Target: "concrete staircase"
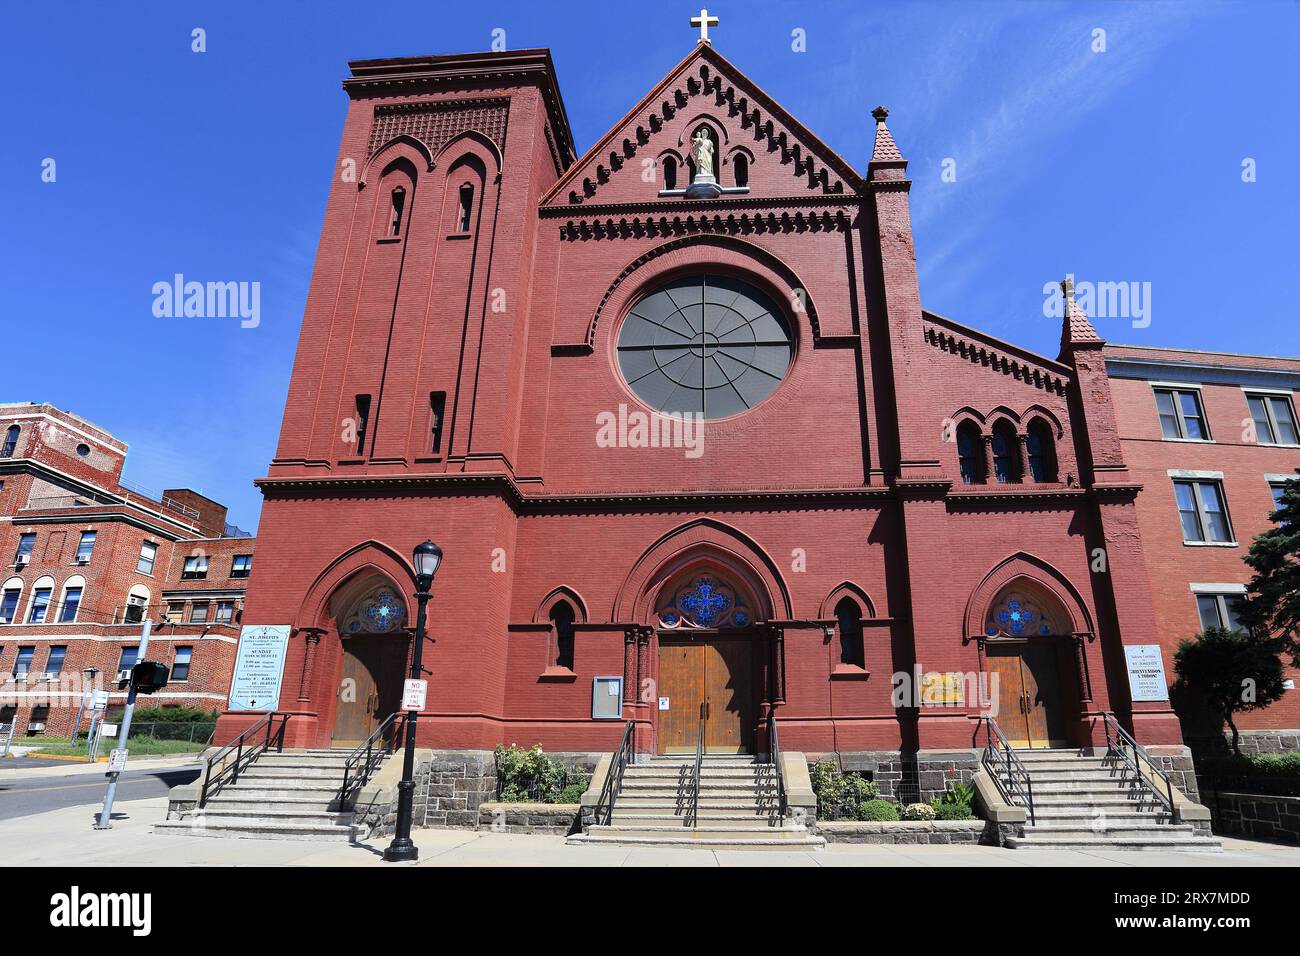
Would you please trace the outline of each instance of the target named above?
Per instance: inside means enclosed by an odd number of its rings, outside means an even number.
[[[1013,848],[1093,849],[1157,849],[1218,851],[1222,849],[1219,839],[1197,833],[1191,824],[1172,823],[1164,804],[1131,785],[1132,775],[1119,759],[1088,755],[1072,750],[1016,750],[1031,779],[1036,823],[1024,825],[1024,836],[1007,838],[1006,845]]]
[[[569,836],[568,844],[749,850],[821,850],[826,841],[788,818],[781,819],[777,812],[775,768],[749,755],[710,755],[703,757],[697,827],[687,827],[685,817],[689,806],[694,755],[652,757],[648,762],[627,767],[610,824],[591,827],[588,833]]]
[[[318,749],[264,753],[241,774],[237,783],[225,787],[202,808],[191,811],[182,819],[155,823],[155,832],[211,837],[352,842],[359,836],[351,807],[338,807],[337,798],[349,750]]]

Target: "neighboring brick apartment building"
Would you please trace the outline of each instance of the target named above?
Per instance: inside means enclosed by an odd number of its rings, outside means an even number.
[[[1173,656],[1179,644],[1210,625],[1235,625],[1234,603],[1253,574],[1243,560],[1255,536],[1271,527],[1269,519],[1283,483],[1300,470],[1300,440],[1296,412],[1300,383],[1300,359],[1149,347],[1107,345],[1105,354],[1125,461],[1146,490],[1137,498],[1139,521],[1156,611],[1156,626],[1170,681],[1174,681]],[[1277,704],[1238,718],[1252,748],[1274,749],[1282,738],[1300,736],[1300,691],[1292,684]],[[1205,729],[1185,725],[1185,734],[1193,738]],[[1300,673],[1288,671],[1290,681],[1300,680]]]
[[[156,498],[121,482],[127,444],[81,417],[46,404],[0,404],[0,589],[0,723],[17,722],[17,734],[66,735],[73,729],[81,693],[90,688],[110,690],[109,713],[122,707],[126,694],[118,689],[116,674],[134,664],[144,617],[155,623],[147,657],[172,667],[173,681],[149,703],[220,709],[225,700],[236,651],[245,590],[252,563],[254,538],[227,527],[225,507],[189,489],[171,489]],[[86,669],[98,671],[87,682]]]

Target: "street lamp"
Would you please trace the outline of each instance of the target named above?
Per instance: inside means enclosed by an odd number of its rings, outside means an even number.
[[[387,862],[414,861],[418,858],[418,849],[411,839],[414,783],[414,756],[418,710],[412,710],[407,712],[402,781],[398,785],[399,796],[394,838],[382,856]],[[413,564],[416,574],[416,598],[418,606],[410,678],[419,681],[423,673],[421,661],[423,644],[425,639],[426,609],[433,580],[442,559],[442,549],[428,539],[413,550]]]

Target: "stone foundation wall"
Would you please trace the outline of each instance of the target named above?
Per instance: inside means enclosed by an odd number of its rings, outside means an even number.
[[[1170,776],[1173,784],[1177,787],[1193,802],[1200,803],[1199,791],[1192,752],[1188,747],[1152,747],[1146,749],[1155,763]]]
[[[904,804],[921,802],[928,803],[942,796],[947,788],[949,780],[969,785],[979,765],[979,750],[953,752],[923,751],[913,754],[903,754],[898,751],[813,754],[808,755],[810,766],[818,760],[829,760],[843,770],[863,773],[878,784],[881,798]]]
[[[474,828],[483,825],[481,811],[484,804],[494,804],[497,798],[497,774],[494,754],[490,751],[434,751],[430,762],[422,772],[424,783],[423,790],[417,777],[416,824],[428,827],[459,827]],[[601,755],[597,753],[549,753],[551,758],[560,762],[571,772],[577,771],[589,776]],[[542,825],[539,812],[535,810],[525,815],[528,820],[537,819],[537,823],[522,823],[524,827]],[[495,804],[501,806],[515,806],[537,808],[562,806],[543,804]],[[570,821],[577,813],[576,806],[570,814]],[[548,824],[547,832],[555,832]]]
[[[575,804],[502,803],[488,802],[480,805],[478,823],[480,829],[489,829],[495,832],[526,833],[547,833],[563,835],[576,831],[580,807]]]
[[[1296,844],[1300,844],[1300,797],[1293,797],[1223,792],[1209,793],[1216,831],[1226,834],[1235,834],[1260,839]]]
[[[813,832],[824,837],[828,843],[939,845],[965,844],[969,845],[997,841],[996,826],[981,820],[966,821],[910,821],[888,822],[835,821],[818,823]],[[990,828],[994,831],[990,836],[985,834]]]

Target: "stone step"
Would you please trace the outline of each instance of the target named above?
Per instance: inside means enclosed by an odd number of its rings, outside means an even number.
[[[757,806],[741,808],[730,806],[720,806],[716,807],[701,802],[696,811],[701,818],[710,817],[728,819],[760,819],[765,820],[774,815],[775,808]],[[642,803],[627,804],[619,801],[613,810],[616,818],[622,815],[639,817],[662,815],[667,816],[679,816],[684,810],[675,802]]]
[[[223,788],[218,795],[210,799],[209,803],[225,798],[242,801],[255,802],[284,799],[308,798],[321,803],[328,803],[338,792],[338,786],[317,786],[290,781],[253,783],[244,783],[241,777],[241,782],[234,786]]]
[[[261,822],[252,824],[207,822],[197,827],[189,820],[159,821],[154,824],[154,833],[194,836],[231,838],[316,841],[323,842],[353,842],[358,828],[352,825],[284,823]]]
[[[240,773],[240,778],[250,777],[271,778],[326,778],[338,780],[341,784],[343,776],[343,767],[320,766],[311,764],[295,766],[258,761]]]
[[[1038,821],[1093,820],[1103,817],[1107,820],[1147,820],[1162,824],[1170,818],[1167,812],[1131,810],[1124,806],[1110,808],[1104,807],[1083,807],[1072,805],[1047,806],[1035,805],[1035,814]]]
[[[1085,822],[1061,822],[1057,821],[1043,822],[1025,826],[1024,830],[1025,836],[1036,835],[1054,836],[1075,833],[1087,835],[1177,834],[1187,835],[1196,833],[1194,827],[1189,824],[1162,823],[1155,821],[1134,822],[1130,821],[1116,821],[1108,817],[1103,821]]]
[[[750,755],[719,755],[706,755],[701,758],[701,765],[706,766],[727,766],[731,767],[761,765],[757,757]],[[694,766],[694,754],[690,755],[654,755],[648,761],[636,763],[632,766]]]
[[[767,765],[755,765],[746,767],[707,766],[701,768],[701,780],[734,780],[753,781],[761,779],[775,779],[774,768]],[[677,780],[683,777],[683,768],[645,766],[643,767],[629,767],[623,776],[624,781],[635,779]],[[692,776],[691,768],[685,768],[684,772],[687,777]]]
[[[699,784],[700,793],[741,793],[754,794],[775,792],[775,784],[757,784],[753,781],[739,781],[702,779]],[[667,780],[629,780],[625,779],[620,790],[622,794],[654,791],[689,792],[694,789],[692,784],[680,784]]]
[[[197,811],[188,819],[197,825],[210,825],[214,822],[229,824],[257,825],[290,823],[307,824],[352,825],[354,818],[353,811],[330,811],[317,808],[311,809],[301,808],[275,809],[259,806],[252,809],[240,809],[209,804],[205,809]]]
[[[798,850],[807,851],[820,851],[826,846],[824,838],[812,835],[805,830],[794,839],[781,836],[766,835],[761,837],[738,834],[719,836],[693,836],[682,833],[668,833],[645,836],[631,836],[618,833],[600,832],[603,828],[596,827],[586,834],[576,834],[568,837],[566,842],[575,845],[606,845],[653,848],[689,848],[715,850],[786,851]]]
[[[730,813],[718,811],[710,813],[700,812],[697,817],[701,824],[722,825],[749,829],[765,829],[776,825],[776,817],[768,815]],[[685,818],[684,814],[655,812],[656,813],[626,813],[616,807],[612,819],[613,824],[639,825],[644,823],[666,825],[670,824],[683,825]]]
[[[317,797],[286,797],[258,800],[241,799],[231,791],[229,796],[224,793],[210,800],[204,809],[209,810],[256,812],[263,810],[272,811],[308,811],[331,812],[331,800]]]
[[[616,823],[592,828],[591,832],[606,834],[639,837],[645,836],[674,835],[687,836],[694,839],[733,838],[745,839],[768,838],[783,840],[797,840],[809,834],[805,828],[768,826],[760,829],[756,828],[702,822],[696,827],[687,827],[680,821],[675,824],[667,823]]]
[[[720,799],[714,798],[706,800],[702,798],[697,805],[699,810],[724,810],[762,812],[775,811],[775,801],[769,806],[752,799]],[[685,806],[685,800],[679,803],[673,795],[659,796],[635,796],[621,795],[615,803],[616,809],[637,807],[663,809],[674,809]]]
[[[1077,836],[1049,836],[1034,835],[1023,837],[1007,837],[1006,847],[1016,849],[1032,849],[1036,848],[1093,850],[1104,849],[1140,850],[1155,849],[1196,850],[1208,852],[1222,852],[1222,846],[1217,839],[1200,836],[1179,836],[1163,837],[1149,835],[1120,837],[1096,836],[1085,838]]]

